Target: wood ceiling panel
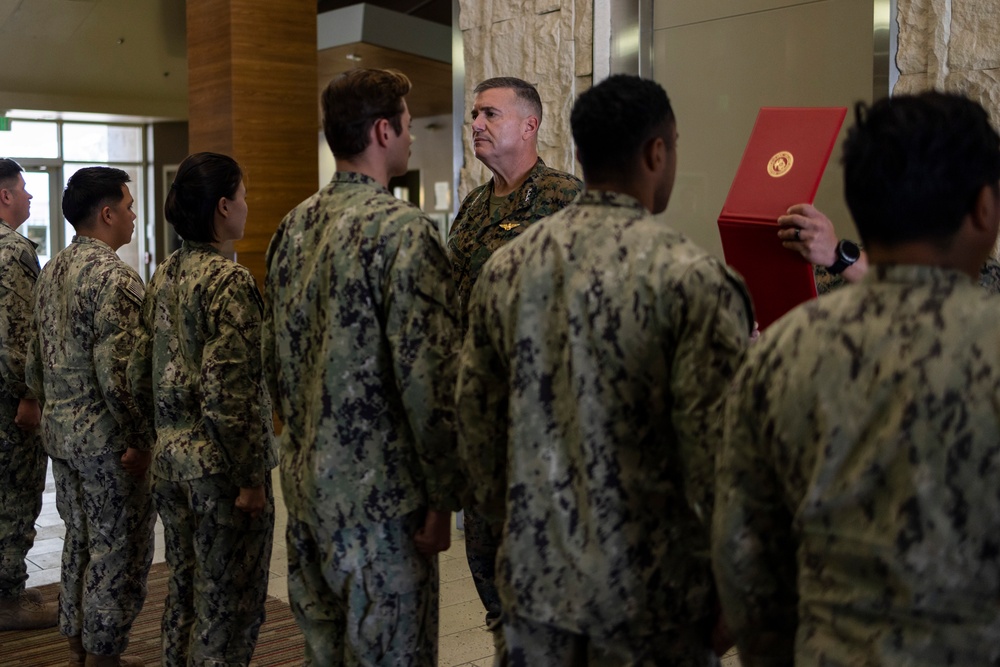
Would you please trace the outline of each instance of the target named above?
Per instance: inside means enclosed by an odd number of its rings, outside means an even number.
[[[318,51],[318,85],[320,94],[332,78],[339,74],[358,67],[384,69],[396,69],[407,75],[414,85],[406,100],[412,116],[416,118],[451,113],[452,105],[451,64],[377,46],[359,42]],[[348,55],[359,56],[362,60],[350,60]]]

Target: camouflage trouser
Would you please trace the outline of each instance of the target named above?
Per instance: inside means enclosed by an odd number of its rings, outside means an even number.
[[[155,514],[152,507],[148,480],[138,480],[124,472],[120,461],[121,452],[70,460],[52,459],[57,507],[66,527],[62,563],[59,620],[60,633],[69,636],[81,635],[86,652],[101,655],[119,655],[127,648],[130,629],[144,602],[146,594],[146,580],[153,556]]]
[[[270,476],[266,477],[266,510],[255,520],[233,506],[240,490],[222,474],[187,481],[153,480],[153,498],[164,527],[165,554],[171,575],[162,623],[162,666],[167,667],[247,665],[254,652],[260,627],[264,620],[274,521],[274,507]]]
[[[506,614],[502,623],[508,651],[505,664],[516,667],[718,667],[719,661],[708,644],[707,628],[701,626],[691,628],[689,632],[675,631],[641,638],[613,640],[592,638]],[[494,665],[499,666],[504,658],[498,654]]]
[[[306,639],[306,665],[320,667],[355,666],[397,666],[436,667],[438,631],[438,578],[437,557],[426,557],[416,552],[412,537],[421,522],[417,512],[406,517],[379,524],[338,531],[327,531],[289,517],[287,536],[289,564],[288,579],[291,608]]]
[[[464,523],[466,554],[473,580],[481,600],[487,612],[485,622],[491,630],[498,628],[501,612],[501,604],[495,581],[495,566],[500,539],[487,520],[473,510],[465,509]]]
[[[0,441],[0,598],[12,598],[20,595],[27,577],[25,558],[33,543],[36,534],[35,522],[41,510],[45,479],[47,459],[37,434],[25,435],[11,423],[3,423],[7,431]]]

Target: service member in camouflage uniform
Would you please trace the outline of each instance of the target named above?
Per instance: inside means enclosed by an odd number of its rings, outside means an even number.
[[[726,437],[720,458],[712,552],[724,610],[744,665],[1000,665],[1000,577],[997,560],[1000,511],[996,482],[1000,473],[1000,303],[975,283],[983,262],[993,248],[1000,219],[1000,140],[980,105],[958,96],[927,93],[881,100],[869,109],[861,104],[843,149],[846,198],[872,264],[864,280],[796,308],[769,328],[751,350],[735,382],[726,411]]]
[[[128,189],[126,172],[104,166],[80,169],[70,179],[63,195],[63,213],[77,232],[70,245],[49,262],[40,275],[34,296],[38,330],[29,347],[29,385],[43,403],[43,440],[52,461],[58,510],[66,526],[62,565],[59,619],[60,631],[69,638],[74,664],[82,664],[84,648],[87,666],[138,665],[142,662],[120,656],[127,646],[129,632],[146,596],[146,577],[152,560],[154,515],[146,472],[149,464],[151,441],[149,428],[128,388],[127,363],[136,340],[144,288],[138,274],[117,256],[116,250],[130,241],[134,228],[133,198]]]
[[[434,225],[419,209],[392,196],[387,189],[389,178],[406,172],[411,140],[405,99],[411,82],[396,71],[355,69],[333,80],[322,96],[325,134],[338,164],[332,182],[291,211],[280,225],[268,249],[264,335],[265,370],[284,426],[279,442],[282,487],[288,511],[289,592],[292,609],[306,638],[306,663],[324,667],[348,664],[437,666],[438,553],[449,545],[451,513],[459,507],[460,484],[454,430],[454,393],[458,336],[458,316],[448,260]]]
[[[828,269],[835,261],[835,250],[838,240],[833,224],[825,214],[809,204],[798,204],[789,208],[788,214],[779,218],[778,223],[782,228],[778,233],[786,247],[800,253],[806,260],[813,264],[818,294],[822,295],[845,284],[860,281],[868,270],[867,254],[863,249],[858,261],[838,274],[832,274]],[[1000,294],[1000,262],[991,254],[980,268],[979,284],[991,294]]]
[[[272,409],[265,387],[261,361],[261,324],[264,306],[250,271],[222,255],[224,244],[242,238],[247,214],[246,191],[240,166],[229,156],[200,152],[183,160],[165,201],[165,216],[185,243],[159,266],[148,284],[142,311],[142,330],[129,371],[145,412],[154,415],[156,436],[151,467],[154,503],[164,525],[165,555],[172,572],[162,625],[163,666],[170,667],[193,665],[249,665],[264,616],[275,512],[269,472],[278,464],[273,444]]]
[[[471,297],[469,330],[461,354],[458,399],[460,451],[469,468],[479,508],[493,521],[505,519],[496,576],[504,610],[503,627],[511,665],[711,665],[717,662],[710,643],[716,617],[716,600],[708,556],[708,529],[714,486],[714,452],[721,436],[721,399],[748,343],[753,321],[747,289],[737,275],[652,215],[666,208],[676,171],[676,126],[669,99],[657,83],[619,74],[579,96],[570,119],[587,188],[576,201],[503,248],[487,262]]]
[[[467,321],[467,306],[472,289],[484,263],[499,247],[521,235],[532,223],[561,209],[574,199],[583,186],[575,176],[547,167],[537,154],[537,134],[542,118],[542,104],[537,91],[531,84],[513,77],[499,77],[485,80],[476,87],[472,113],[472,138],[476,157],[494,174],[490,181],[472,191],[460,207],[449,237],[449,250],[462,311],[463,326]],[[499,636],[500,601],[494,580],[496,555],[499,542],[499,526],[492,526],[473,509],[467,508],[465,514],[466,552],[473,579],[486,610],[486,624]]]
[[[24,589],[27,576],[25,559],[36,535],[35,522],[41,510],[47,461],[38,430],[40,419],[39,404],[25,382],[25,359],[30,333],[33,329],[32,310],[32,291],[40,269],[33,243],[15,231],[29,216],[31,195],[26,191],[21,166],[13,160],[0,157],[0,630],[44,628],[56,625],[57,605],[40,603],[40,595],[36,589]]]

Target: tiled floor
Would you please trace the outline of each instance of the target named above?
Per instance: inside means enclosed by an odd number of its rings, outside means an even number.
[[[483,624],[484,611],[474,587],[465,557],[463,533],[453,528],[451,548],[440,556],[440,624],[439,667],[490,667],[494,652],[492,638]],[[43,501],[43,510],[36,523],[38,533],[34,545],[28,556],[29,586],[38,586],[59,581],[60,563],[64,532],[64,528],[55,506],[55,488],[50,469]],[[275,542],[272,554],[269,594],[287,602],[287,553],[283,537],[288,518],[282,498],[276,472],[274,476],[275,493],[278,508],[275,529]],[[163,562],[162,524],[157,522],[154,562]]]

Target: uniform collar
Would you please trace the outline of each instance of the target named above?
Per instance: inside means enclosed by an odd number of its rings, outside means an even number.
[[[337,171],[331,180],[331,184],[336,183],[346,183],[368,185],[385,192],[388,192],[387,188],[373,178],[365,174],[358,172],[347,172]]]
[[[183,240],[181,247],[190,250],[196,250],[213,253],[221,255],[223,254],[219,249],[212,244],[208,242],[193,241],[187,240]]]
[[[611,191],[593,190],[585,189],[579,196],[575,203],[579,205],[595,205],[637,209],[645,211],[644,207],[637,199],[630,195],[619,192]]]
[[[96,238],[78,234],[76,234],[72,239],[71,243],[77,243],[87,245],[94,245],[108,250],[113,253],[115,252],[109,244]]]
[[[975,284],[974,280],[967,274],[958,270],[929,265],[909,265],[875,264],[865,277],[863,281],[878,283],[913,284],[930,284],[936,286],[952,286],[964,283]]]
[[[0,225],[8,231],[18,235],[25,239],[33,248],[37,250],[38,244],[19,232],[8,224],[6,220],[0,219]]]

